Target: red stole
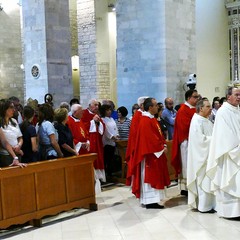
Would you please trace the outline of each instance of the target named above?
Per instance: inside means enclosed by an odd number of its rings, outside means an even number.
[[[126,155],[125,160],[128,165],[131,165],[130,160],[132,157],[134,153],[135,148],[136,136],[139,124],[142,117],[142,111],[139,110],[138,112],[137,110],[133,116],[131,123],[129,134],[128,142],[126,151]],[[128,177],[128,173],[127,172],[126,185],[130,186],[131,184],[131,176]]]
[[[196,111],[196,108],[191,108],[185,104],[182,104],[180,108],[177,113],[174,126],[174,130],[172,146],[172,160],[171,162],[174,168],[175,168],[176,174],[177,175],[181,173],[181,160],[180,145],[183,141],[188,139],[189,131],[191,120],[193,116]]]
[[[103,149],[102,136],[98,131],[98,127],[96,124],[96,132],[89,132],[90,126],[90,122],[93,118],[96,115],[92,113],[87,109],[86,109],[84,110],[83,111],[83,115],[81,119],[83,122],[86,128],[89,133],[90,145],[90,153],[98,153],[97,158],[94,162],[94,168],[97,169],[104,169],[104,164]],[[100,121],[102,122],[103,126],[105,126],[101,119]]]
[[[68,123],[67,121],[68,126],[70,129],[72,133],[73,137],[74,144],[77,144],[79,142],[85,143],[86,142],[89,140],[89,135],[84,124],[81,120],[77,119],[73,119],[75,118],[71,116],[68,116]],[[80,148],[79,152],[80,156],[81,154],[85,154],[89,153],[86,149]]]

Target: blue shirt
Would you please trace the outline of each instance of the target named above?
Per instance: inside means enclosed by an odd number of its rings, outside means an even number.
[[[177,111],[173,109],[174,110],[170,110],[166,108],[165,108],[162,113],[162,120],[163,118],[167,127],[168,133],[168,140],[172,140],[173,136],[174,129],[174,125]]]

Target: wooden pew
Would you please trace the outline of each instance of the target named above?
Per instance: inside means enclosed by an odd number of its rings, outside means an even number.
[[[97,154],[87,154],[85,155],[38,162],[29,164],[26,168],[12,167],[2,168],[0,171],[0,229],[4,229],[15,224],[22,224],[30,221],[35,226],[41,226],[41,218],[48,215],[55,215],[63,211],[67,211],[76,208],[87,208],[91,210],[97,210],[95,195],[93,163],[96,158]]]
[[[115,142],[117,143],[116,144],[118,149],[122,160],[122,170],[121,177],[119,180],[119,182],[126,183],[126,179],[127,167],[125,159],[126,149],[128,141],[126,140],[119,140]],[[168,141],[167,139],[166,144],[167,142],[168,151],[166,155],[168,160],[167,165],[168,163],[168,167],[169,175],[171,180],[175,180],[176,179],[175,175],[175,171],[171,164],[172,148],[172,140]]]

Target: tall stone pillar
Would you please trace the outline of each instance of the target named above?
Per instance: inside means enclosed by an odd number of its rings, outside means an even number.
[[[77,0],[78,32],[79,55],[80,75],[80,99],[81,103],[85,108],[88,104],[88,101],[92,98],[96,98],[100,101],[104,99],[109,99],[111,95],[111,86],[112,82],[110,80],[110,63],[108,23],[108,0]]]
[[[88,102],[92,98],[98,98],[97,77],[96,64],[97,66],[96,51],[96,30],[95,11],[95,7],[94,0],[77,0],[78,31],[79,53],[80,75],[80,96],[81,104],[86,107]]]
[[[157,1],[137,0],[117,0],[117,73],[118,105],[124,105],[130,110],[132,105],[136,103],[138,96],[149,96],[154,97],[159,101],[163,101],[165,97],[170,96],[174,98],[176,103],[184,101],[184,93],[183,86],[187,79],[189,74],[196,71],[195,34],[195,1],[177,1],[171,0],[165,1],[155,0]]]
[[[44,102],[44,96],[47,92],[53,95],[53,101],[55,106],[58,106],[61,101],[68,101],[73,97],[73,92],[71,76],[72,72],[71,67],[71,48],[69,14],[69,2],[65,0],[52,1],[52,0],[39,1],[31,0],[22,1],[23,19],[24,54],[25,75],[26,89],[26,99],[30,98],[37,99],[40,103]]]

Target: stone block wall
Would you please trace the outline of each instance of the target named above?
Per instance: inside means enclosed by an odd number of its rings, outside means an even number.
[[[165,39],[165,1],[146,1],[142,0],[138,1],[134,0],[130,1],[124,0],[119,0],[117,6],[117,66],[118,106],[122,105],[127,107],[130,112],[131,106],[136,103],[139,96],[147,95],[155,98],[159,100],[165,96],[166,90],[166,62]]]
[[[184,101],[184,96],[185,90],[189,90],[188,89],[185,84],[188,79],[190,73],[196,73],[196,49],[195,16],[195,0],[183,0],[185,1],[167,0],[166,3],[166,11],[165,15],[166,21],[166,39],[165,37],[166,44],[166,70],[167,92],[168,96],[174,97],[175,105]]]
[[[97,77],[97,73],[96,68],[97,70],[96,55],[96,30],[95,13],[95,9],[94,0],[77,0],[78,24],[78,35],[79,53],[80,75],[80,100],[81,104],[85,107],[88,105],[88,101],[92,98],[98,98],[98,91],[96,81]]]
[[[183,85],[186,81],[190,73],[196,72],[196,60],[195,21],[195,0],[189,0],[183,1],[177,0],[159,1],[134,0],[130,1],[124,0],[119,0],[117,6],[117,70],[118,92],[118,103],[125,106],[130,110],[133,103],[135,103],[140,95],[155,97],[158,101],[163,102],[166,97],[170,96],[174,98],[176,103],[184,101],[184,92]]]
[[[23,25],[25,68],[26,90],[26,98],[36,98],[40,103],[44,103],[44,95],[50,92],[53,96],[54,105],[58,106],[61,101],[68,101],[72,98],[73,94],[71,71],[71,39],[70,34],[69,11],[68,1],[63,0],[55,1],[37,1],[27,0],[23,2]],[[37,65],[40,71],[40,74],[38,78],[33,78],[31,71],[33,65]]]
[[[1,1],[3,9],[0,13],[0,75],[0,86],[1,98],[7,98],[11,96],[16,96],[23,102],[24,95],[23,82],[23,72],[20,66],[23,62],[22,57],[22,45],[21,41],[20,18],[20,9],[19,5],[13,3],[11,7],[7,4],[7,0],[3,0]]]

